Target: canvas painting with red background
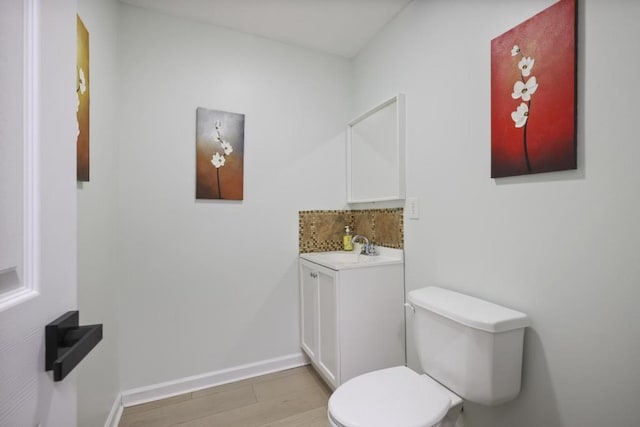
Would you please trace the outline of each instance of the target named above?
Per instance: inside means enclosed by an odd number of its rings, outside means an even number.
[[[491,177],[496,178],[501,177],[573,169],[577,168],[576,135],[576,0],[562,0],[491,41]]]

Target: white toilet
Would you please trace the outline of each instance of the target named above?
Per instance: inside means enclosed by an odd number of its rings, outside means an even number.
[[[464,400],[487,405],[495,405],[514,399],[520,391],[524,329],[531,323],[525,314],[469,296],[437,287],[426,287],[409,292],[408,301],[415,312],[414,325],[415,345],[424,374],[419,374],[404,366],[393,367],[372,372],[353,378],[338,387],[329,399],[328,414],[330,424],[335,427],[454,427]]]

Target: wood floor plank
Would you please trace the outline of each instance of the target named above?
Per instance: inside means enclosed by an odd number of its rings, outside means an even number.
[[[284,395],[274,399],[259,402],[184,423],[178,425],[181,427],[258,427],[266,423],[278,421],[285,419],[299,413],[306,412],[326,405],[326,397],[320,388],[313,384],[305,389]]]
[[[328,427],[330,426],[327,415],[327,407],[326,405],[312,410],[297,414],[281,420],[261,425],[260,427]]]
[[[269,381],[274,379],[286,377],[292,375],[296,375],[309,372],[312,368],[309,365],[300,367],[289,369],[251,378],[204,389],[192,393],[192,398],[196,398],[225,391],[237,389],[238,388],[250,384],[256,384],[262,382]]]
[[[262,401],[278,398],[284,395],[293,393],[317,384],[316,380],[310,372],[306,371],[293,375],[260,382],[253,385],[257,400]]]
[[[124,409],[124,414],[130,415],[141,412],[149,411],[149,410],[177,403],[191,399],[191,393],[187,393],[168,398],[154,401],[142,404],[131,406]]]
[[[241,408],[256,402],[255,394],[251,385],[246,385],[241,388],[185,401],[169,405],[130,415],[124,414],[119,425],[121,427],[168,427],[176,425],[196,419],[204,418],[213,414],[220,413],[238,408]]]
[[[311,366],[305,366],[243,380],[132,407],[125,409],[119,427],[288,427],[328,427],[327,405],[331,390]]]

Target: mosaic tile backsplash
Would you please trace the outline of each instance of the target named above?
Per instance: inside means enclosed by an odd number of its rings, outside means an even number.
[[[403,249],[404,243],[403,216],[403,208],[395,208],[393,209],[339,210],[315,211],[299,211],[299,253],[313,252],[334,251],[343,249],[342,237],[344,233],[344,227],[349,224],[353,235],[360,234],[365,236],[372,242],[379,246],[399,249]]]

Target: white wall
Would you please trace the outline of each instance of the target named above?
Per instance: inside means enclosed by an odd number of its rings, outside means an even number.
[[[124,390],[249,363],[299,353],[297,269],[298,209],[344,209],[344,124],[350,119],[351,105],[350,63],[346,60],[207,25],[174,18],[122,5],[121,51],[122,81],[120,96],[118,179],[118,285],[121,289],[120,311],[121,385]],[[199,107],[245,113],[245,201],[195,201],[195,110]]]
[[[84,427],[103,426],[115,400],[121,389],[119,379],[118,276],[116,272],[116,224],[117,140],[118,78],[117,54],[118,46],[118,0],[83,0],[78,2],[78,13],[89,31],[90,45],[90,182],[78,183],[78,307],[82,324],[103,323],[103,339],[78,367],[78,425]]]
[[[467,404],[465,412],[473,427],[586,427],[638,425],[636,411],[640,396],[640,311],[637,306],[640,299],[640,253],[636,245],[640,239],[640,177],[637,120],[640,89],[634,83],[640,62],[631,47],[640,37],[640,28],[635,21],[640,14],[640,3],[628,1],[579,1],[579,170],[496,180],[490,179],[490,40],[555,2],[549,0],[501,1],[416,1],[410,4],[354,61],[355,111],[360,111],[401,90],[407,95],[407,146],[408,196],[421,199],[421,218],[417,221],[405,220],[406,276],[408,290],[432,284],[449,287],[527,312],[534,322],[526,332],[522,394],[516,401],[494,408]],[[412,345],[409,365],[418,368]]]

